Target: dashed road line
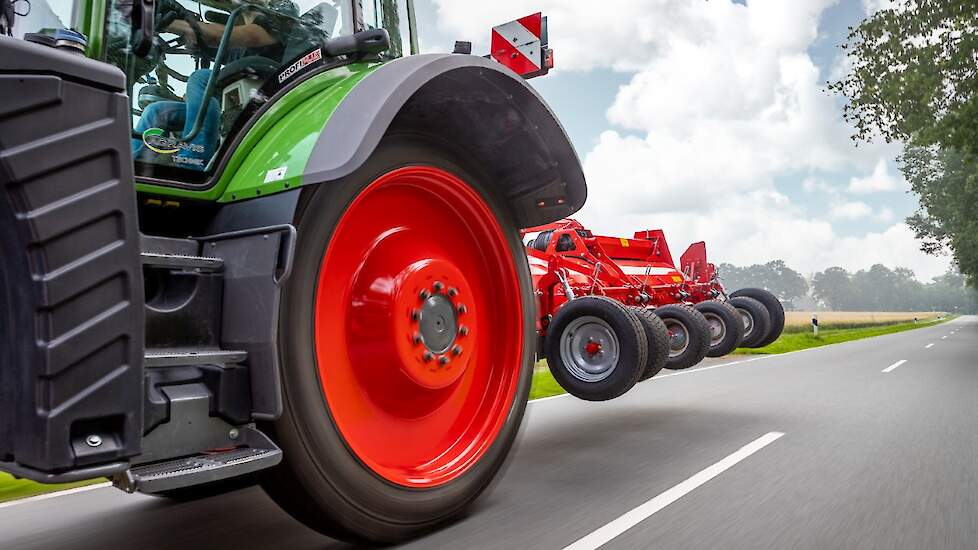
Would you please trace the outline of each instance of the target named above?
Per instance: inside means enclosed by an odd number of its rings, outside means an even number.
[[[907,362],[907,360],[900,360],[886,368],[881,371],[883,373],[888,373],[892,371]]]
[[[932,343],[930,343],[925,346],[925,349],[928,349],[934,346],[936,344]]]
[[[786,434],[779,432],[769,432],[721,460],[639,506],[564,548],[564,550],[593,550],[602,546],[707,482]]]

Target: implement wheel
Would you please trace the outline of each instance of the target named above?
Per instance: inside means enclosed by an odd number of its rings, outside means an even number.
[[[744,296],[752,298],[762,303],[768,311],[771,322],[770,328],[766,336],[758,343],[757,347],[762,347],[770,344],[779,338],[783,330],[785,321],[785,315],[783,306],[776,296],[767,290],[756,288],[744,288],[731,293],[731,297],[737,297]]]
[[[714,300],[703,301],[693,306],[703,314],[708,323],[710,332],[710,346],[707,357],[721,357],[731,352],[741,344],[744,334],[744,325],[743,320],[737,309],[727,303]]]
[[[602,296],[585,296],[571,301],[561,307],[549,327],[544,347],[549,368],[558,384],[569,393],[583,400],[604,401],[619,397],[633,387],[645,370],[647,361],[647,342],[645,330],[635,312],[618,302]]]
[[[280,347],[284,401],[283,416],[269,428],[284,453],[283,463],[262,482],[265,489],[280,506],[308,526],[331,537],[387,544],[414,537],[456,516],[486,488],[508,456],[525,410],[532,374],[534,351],[534,305],[530,276],[517,227],[489,189],[488,180],[476,166],[460,166],[448,150],[414,140],[389,138],[348,178],[303,189],[299,207],[295,266],[286,288],[280,318]]]
[[[655,313],[660,317],[665,324],[669,335],[669,353],[665,368],[672,370],[686,369],[699,363],[706,357],[710,343],[710,332],[709,325],[705,317],[698,311],[692,307],[684,304],[669,304],[655,309]]]
[[[650,309],[638,306],[631,306],[631,309],[635,312],[641,323],[645,332],[648,345],[648,352],[645,370],[640,377],[639,382],[651,378],[665,367],[669,354],[669,345],[670,341],[668,329],[663,321]]]
[[[744,335],[741,346],[747,348],[756,348],[761,347],[763,342],[769,334],[771,327],[771,319],[768,309],[758,300],[745,296],[740,296],[731,299],[727,302],[737,309],[741,315],[744,327]]]

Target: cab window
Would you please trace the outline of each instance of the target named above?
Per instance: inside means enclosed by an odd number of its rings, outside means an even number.
[[[133,0],[109,0],[106,30],[106,59],[127,73],[133,125],[132,151],[138,176],[189,183],[203,182],[215,166],[219,151],[231,142],[247,116],[295,77],[325,62],[320,46],[325,39],[354,32],[354,16],[351,0],[206,0],[199,2],[184,0],[156,0],[156,41],[146,57],[134,56],[130,43]]]
[[[11,30],[13,37],[21,39],[28,33],[37,33],[49,29],[54,30],[72,27],[73,0],[13,0],[13,7],[15,14],[13,26]]]

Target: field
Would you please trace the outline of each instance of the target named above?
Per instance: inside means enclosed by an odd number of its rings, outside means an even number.
[[[943,313],[937,312],[859,312],[821,311],[817,313],[820,330],[881,326],[912,322],[916,318],[918,322],[932,321]],[[812,311],[790,311],[786,313],[785,332],[791,333],[807,331],[811,331]]]

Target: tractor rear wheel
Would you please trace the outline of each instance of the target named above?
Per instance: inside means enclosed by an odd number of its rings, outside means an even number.
[[[645,369],[639,379],[640,382],[651,378],[664,368],[669,355],[669,333],[664,322],[650,309],[638,306],[631,306],[631,309],[635,312],[643,326],[648,344],[648,354]]]
[[[558,384],[569,393],[583,400],[602,401],[613,399],[622,395],[632,388],[646,369],[648,346],[645,330],[635,312],[618,302],[602,296],[586,296],[572,300],[562,306],[549,326],[544,348],[549,368]]]
[[[761,347],[761,343],[771,330],[771,320],[770,315],[766,307],[756,299],[745,296],[738,296],[727,301],[741,314],[744,328],[744,335],[741,346],[747,348],[754,348]]]
[[[703,314],[709,324],[710,336],[710,346],[707,357],[721,357],[731,352],[742,343],[744,332],[744,323],[738,311],[728,303],[715,300],[710,300],[698,303],[694,307]]]
[[[686,369],[699,363],[706,357],[710,343],[710,332],[709,325],[705,317],[698,311],[692,307],[684,304],[670,304],[654,309],[655,313],[660,317],[665,324],[669,334],[669,355],[665,365],[665,369],[676,370]]]
[[[408,138],[386,138],[358,171],[341,180],[303,188],[299,206],[294,270],[285,288],[279,326],[284,405],[282,417],[267,427],[284,452],[283,462],[263,479],[263,487],[281,507],[308,526],[334,538],[373,543],[391,543],[415,537],[458,515],[489,485],[511,451],[527,403],[534,358],[534,300],[528,267],[516,224],[489,187],[490,179],[474,164],[462,166],[448,148]]]
[[[770,344],[779,338],[783,330],[785,321],[785,315],[783,306],[774,294],[766,290],[758,288],[744,288],[731,293],[731,297],[735,297],[744,296],[752,298],[762,303],[768,311],[771,322],[771,326],[766,336],[759,342],[758,347],[762,347]]]

